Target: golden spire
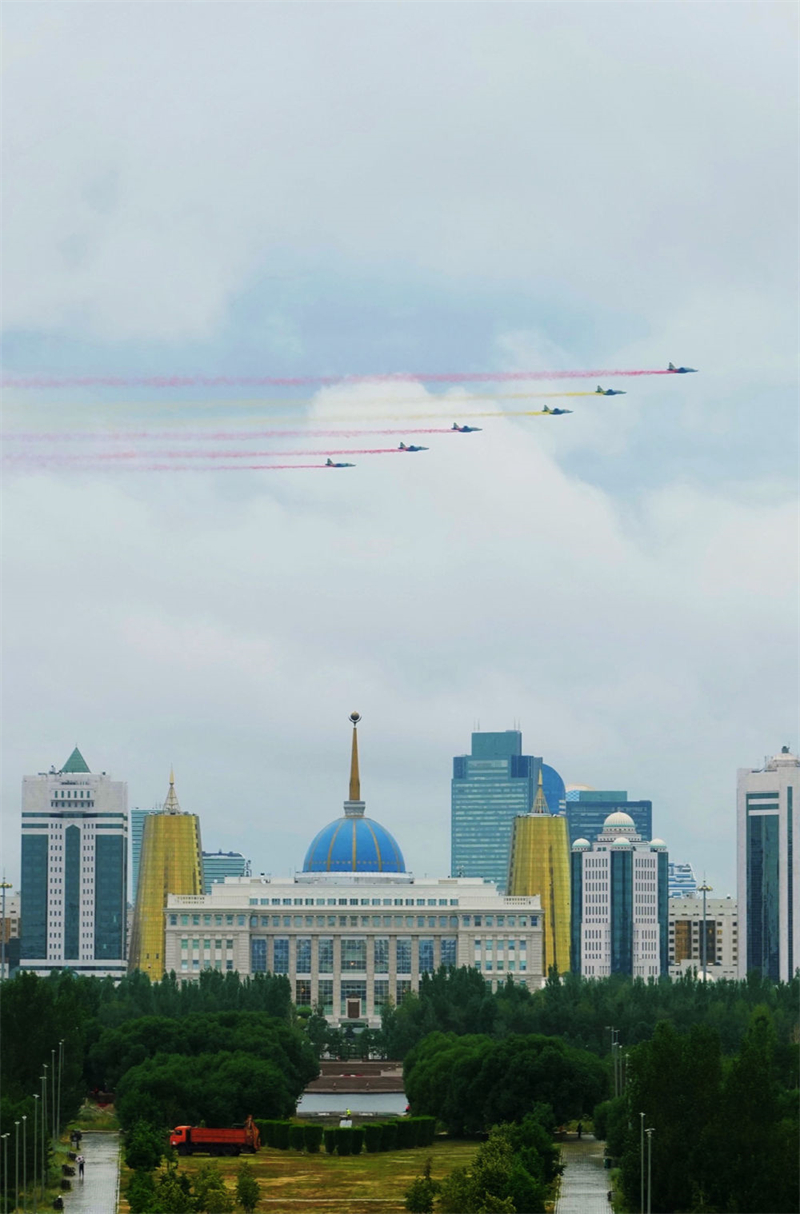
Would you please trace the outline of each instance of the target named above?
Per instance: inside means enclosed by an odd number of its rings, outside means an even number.
[[[169,814],[177,814],[182,813],[174,786],[174,770],[171,765],[169,783],[169,788],[167,796],[163,806],[162,812]]]
[[[538,777],[538,783],[537,790],[533,804],[532,813],[537,814],[549,814],[547,802],[543,790],[542,772],[540,767]]]
[[[360,781],[358,757],[357,730],[357,725],[361,718],[361,715],[355,711],[350,714],[350,719],[353,724],[353,729],[349,791],[349,801],[356,802],[360,801]]]

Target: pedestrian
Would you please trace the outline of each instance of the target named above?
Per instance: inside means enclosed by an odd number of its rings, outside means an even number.
[[[577,1126],[577,1136],[579,1140],[581,1139],[583,1130],[582,1122],[579,1122]]]
[[[84,1169],[85,1161],[83,1156],[79,1155],[77,1158],[77,1161],[79,1169],[79,1178],[83,1180],[84,1174]]]

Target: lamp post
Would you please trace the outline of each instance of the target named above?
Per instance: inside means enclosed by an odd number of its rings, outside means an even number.
[[[27,1150],[26,1129],[27,1115],[22,1115],[23,1131],[23,1211],[27,1214]]]
[[[46,1155],[47,1133],[46,1085],[47,1078],[46,1073],[39,1077],[42,1085],[42,1178],[43,1200],[44,1202],[47,1182]],[[45,1072],[47,1068],[45,1063],[44,1068]]]
[[[652,1135],[654,1132],[654,1127],[650,1127],[645,1130],[648,1140],[648,1171],[647,1194],[647,1214],[651,1214],[652,1200],[652,1169],[651,1165],[652,1147]]]
[[[15,1180],[14,1203],[13,1208],[15,1212],[18,1208],[19,1178],[19,1127],[20,1123],[17,1119],[15,1123]]]
[[[63,1064],[63,1053],[64,1039],[59,1041],[59,1061],[58,1086],[57,1121],[56,1119],[57,1131],[57,1135],[60,1136],[61,1104],[61,1084]]]
[[[9,1187],[7,1150],[8,1144],[9,1133],[5,1133],[0,1136],[3,1146],[3,1194],[4,1210],[7,1209],[7,1200]]]
[[[702,916],[702,937],[701,946],[702,968],[702,979],[705,984],[707,977],[707,939],[706,916],[706,900],[707,894],[713,891],[704,878],[703,884],[698,888],[702,894],[703,903]]]
[[[607,1030],[611,1032],[611,1043],[612,1059],[614,1075],[614,1093],[615,1097],[619,1095],[618,1064],[617,1058],[619,1031],[613,1026],[605,1026]]]
[[[645,1173],[644,1150],[644,1129],[645,1113],[640,1111],[640,1191],[640,1210],[641,1214],[645,1214]]]
[[[51,1083],[51,1116],[53,1129],[52,1133],[54,1152],[56,1144],[55,1119],[55,1088],[56,1084],[55,1073],[55,1048],[51,1049],[51,1071],[50,1075]]]
[[[5,908],[6,892],[7,889],[13,888],[12,884],[3,880],[0,884],[0,889],[2,892],[2,936],[0,942],[0,947],[2,951],[2,958],[0,962],[0,982],[4,981],[6,969],[6,936],[7,932],[6,925],[6,912]]]
[[[34,1128],[33,1151],[33,1208],[34,1214],[38,1214],[38,1202],[37,1198],[38,1188],[37,1180],[38,1162],[38,1149],[37,1136],[38,1122],[39,1094],[34,1094]]]

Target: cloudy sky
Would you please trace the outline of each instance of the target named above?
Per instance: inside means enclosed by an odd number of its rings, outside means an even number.
[[[362,776],[368,811],[395,832],[414,872],[448,873],[451,756],[468,751],[470,730],[522,727],[526,752],[544,756],[567,780],[653,798],[655,830],[722,894],[735,893],[735,776],[784,744],[797,747],[797,10],[789,4],[531,4],[5,4],[2,332],[6,375],[316,375],[665,366],[668,360],[701,368],[701,375],[613,382],[628,396],[575,402],[571,417],[486,420],[480,436],[432,438],[420,457],[364,457],[348,472],[135,472],[11,464],[4,473],[3,869],[18,881],[20,780],[81,748],[91,767],[128,780],[131,805],[149,808],[165,796],[171,762],[183,808],[200,814],[204,847],[244,850],[258,871],[287,873],[347,794],[348,712],[362,711]],[[5,394],[8,429],[199,425],[239,416],[230,393],[10,388]],[[301,414],[316,421],[376,407],[376,388],[343,385],[320,392]],[[382,411],[443,409],[440,386],[381,386]]]

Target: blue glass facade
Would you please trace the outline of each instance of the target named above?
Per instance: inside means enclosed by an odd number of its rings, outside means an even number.
[[[779,896],[780,860],[779,847],[779,817],[776,805],[775,812],[765,812],[764,802],[759,802],[760,812],[748,813],[746,843],[747,887],[747,971],[756,970],[764,977],[777,981],[780,977],[780,935]]]
[[[632,867],[633,855],[632,851],[622,850],[612,851],[610,855],[611,900],[610,913],[611,958],[611,973],[633,974],[633,890]]]
[[[95,916],[94,957],[99,960],[124,958],[126,953],[127,873],[127,839],[123,834],[97,835],[95,847]]]
[[[648,800],[630,801],[624,791],[577,791],[566,794],[566,809],[570,847],[578,838],[584,838],[593,844],[602,832],[604,820],[614,812],[620,811],[626,813],[632,818],[637,833],[644,839],[650,840],[653,836],[652,825],[652,802]]]
[[[47,957],[48,853],[48,838],[46,834],[39,836],[23,834],[21,846],[21,956],[40,958]]]
[[[563,808],[566,796],[563,781],[557,772],[536,757],[522,754],[522,736],[520,731],[512,730],[496,733],[472,733],[471,754],[454,757],[451,793],[451,876],[481,877],[496,884],[502,893],[507,887],[510,849],[514,818],[531,810],[541,770],[544,795],[551,813],[559,813]]]

